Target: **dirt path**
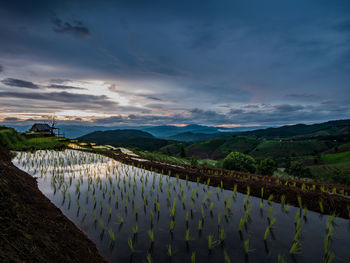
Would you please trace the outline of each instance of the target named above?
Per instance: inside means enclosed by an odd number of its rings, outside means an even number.
[[[8,151],[0,147],[0,262],[99,262],[107,262],[99,253],[92,241],[69,220],[64,216],[60,210],[49,201],[40,191],[34,178],[12,165]]]

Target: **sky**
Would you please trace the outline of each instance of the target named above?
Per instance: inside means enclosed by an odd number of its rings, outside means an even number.
[[[301,123],[313,123],[350,117],[350,0],[297,0],[291,1],[269,0],[219,0],[176,0],[119,0],[81,1],[77,0],[27,1],[10,0],[0,2],[0,122],[4,124],[28,123],[50,119],[54,116],[58,122],[72,124],[118,126],[151,125],[182,125],[195,123],[204,125],[230,127],[249,126],[271,126]]]

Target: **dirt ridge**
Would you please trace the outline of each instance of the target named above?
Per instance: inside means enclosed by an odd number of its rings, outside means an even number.
[[[12,164],[9,152],[0,146],[0,262],[99,262],[104,263],[108,261],[100,255],[94,243],[72,222],[53,204],[39,191],[35,178],[17,168]]]

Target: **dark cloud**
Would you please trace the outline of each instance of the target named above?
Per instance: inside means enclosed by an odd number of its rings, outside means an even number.
[[[52,18],[52,24],[54,25],[53,30],[55,32],[61,34],[71,34],[78,37],[86,37],[91,36],[89,29],[85,26],[83,25],[82,21],[73,21],[72,23],[66,22],[57,17],[53,17],[55,18]]]
[[[35,84],[32,82],[19,79],[9,78],[2,80],[1,82],[6,85],[11,86],[24,88],[33,89],[39,89],[39,86]]]
[[[346,19],[336,24],[334,27],[337,31],[346,33],[350,33],[350,18],[348,19]]]
[[[41,88],[55,87],[62,91],[74,88],[76,82],[95,80],[118,84],[110,86],[109,90],[117,93],[129,102],[129,107],[101,105],[110,98],[79,97],[87,102],[67,103],[68,96],[51,93],[56,101],[47,99],[48,95],[34,94],[41,98],[40,105],[31,105],[31,110],[36,112],[51,109],[104,109],[96,112],[122,117],[124,122],[137,122],[147,124],[175,122],[196,122],[205,124],[224,123],[268,123],[272,125],[283,122],[300,122],[350,116],[347,108],[350,97],[348,86],[350,82],[349,13],[350,9],[349,0],[329,1],[306,1],[300,0],[285,2],[273,0],[262,3],[258,0],[248,1],[226,1],[219,4],[215,1],[161,1],[157,0],[143,1],[100,1],[98,5],[92,0],[62,1],[57,0],[49,1],[38,0],[35,5],[26,1],[13,0],[0,3],[0,62],[6,66],[6,72],[16,72],[16,77],[29,76],[35,88],[39,82]],[[24,104],[19,100],[2,96],[0,106],[15,112],[26,112]],[[82,37],[92,36],[89,41],[78,41],[73,37],[62,38],[60,34]],[[332,103],[317,105],[326,99]],[[49,83],[41,84],[50,79]],[[180,111],[186,112],[179,116]]]
[[[147,96],[148,99],[159,101],[162,101],[162,99],[152,96]]]
[[[288,94],[284,97],[290,98],[299,99],[310,99],[319,98],[319,96],[313,94],[303,93],[290,93],[292,94]]]
[[[4,121],[7,122],[16,122],[20,120],[19,118],[13,117],[8,117],[4,118]]]
[[[62,85],[52,84],[46,87],[49,88],[56,89],[65,90],[86,90],[85,88],[70,86]]]
[[[99,96],[86,94],[78,94],[66,92],[60,92],[38,93],[30,93],[8,92],[0,92],[0,97],[7,98],[15,98],[35,100],[48,101],[52,101],[68,103],[70,104],[75,103],[80,105],[84,104],[88,105],[90,104],[94,104],[106,106],[116,106],[117,103],[109,100],[107,96],[103,95]]]
[[[0,66],[0,72],[1,74],[4,70],[4,68],[1,64]]]
[[[300,105],[293,105],[285,104],[281,104],[279,105],[275,105],[274,108],[279,112],[291,112],[298,111],[304,109],[304,107]]]
[[[72,81],[73,80],[67,79],[51,79],[50,81],[51,83],[60,84],[64,84],[64,83]]]

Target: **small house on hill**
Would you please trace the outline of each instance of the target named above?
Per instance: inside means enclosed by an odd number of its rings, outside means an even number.
[[[46,124],[37,123],[33,125],[29,131],[30,132],[38,132],[43,135],[55,135],[53,131],[53,128],[51,127],[47,124]]]

